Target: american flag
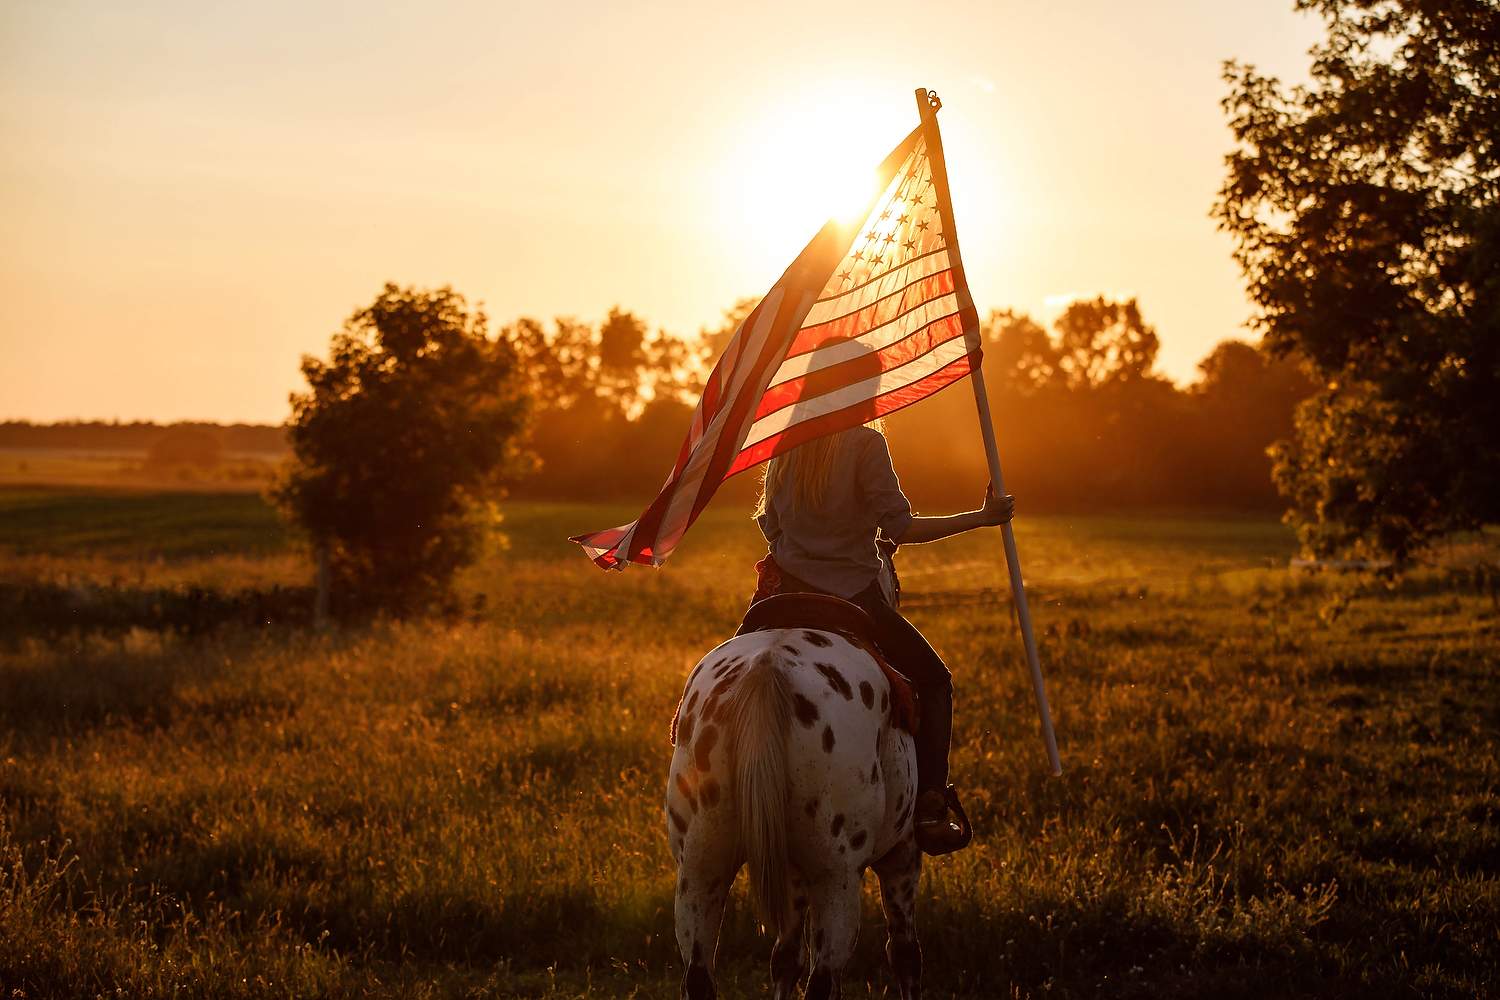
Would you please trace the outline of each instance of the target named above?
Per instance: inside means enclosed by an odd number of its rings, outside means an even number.
[[[573,538],[602,569],[623,569],[629,562],[661,566],[724,480],[814,438],[859,425],[916,402],[964,377],[980,363],[978,318],[941,216],[925,126],[919,126],[898,145],[876,171],[881,191],[860,227],[829,221],[740,325],[712,372],[675,465],[660,494],[634,523]]]

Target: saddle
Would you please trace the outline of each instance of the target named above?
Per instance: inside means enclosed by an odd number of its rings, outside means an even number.
[[[917,707],[915,691],[910,681],[891,666],[879,648],[880,628],[874,619],[857,605],[833,596],[815,593],[794,592],[777,594],[756,600],[746,612],[736,636],[763,630],[804,628],[840,634],[871,656],[887,678],[891,694],[891,724],[915,736],[917,726]]]

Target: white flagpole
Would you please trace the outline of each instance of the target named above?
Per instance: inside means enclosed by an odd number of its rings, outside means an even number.
[[[977,312],[970,297],[962,266],[949,193],[945,162],[936,116],[941,104],[934,91],[918,88],[915,93],[926,136],[938,209],[944,226],[944,235],[959,297],[960,314],[971,349],[977,346],[979,336]],[[1008,522],[1001,527],[1011,587],[1023,640],[1051,774],[1059,777],[1062,772],[1025,594],[1012,525]],[[976,367],[970,376],[974,391],[992,486],[997,495],[1006,495],[988,401],[980,368]]]

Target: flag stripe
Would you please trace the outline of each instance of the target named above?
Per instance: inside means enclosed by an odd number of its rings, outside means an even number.
[[[861,309],[834,320],[811,327],[804,327],[788,352],[788,359],[801,358],[816,351],[825,341],[838,337],[859,337],[866,340],[870,333],[931,301],[954,292],[952,270],[946,270],[893,290],[890,295],[872,302]]]
[[[922,326],[910,335],[876,351],[864,351],[847,360],[773,386],[764,393],[755,418],[759,420],[785,407],[826,394],[900,368],[922,357],[962,334],[956,309],[949,314]]]
[[[906,284],[915,279],[949,269],[949,264],[946,248],[940,248],[914,257],[908,261],[867,281],[840,292],[820,298],[812,309],[806,322],[810,325],[820,324],[862,307],[875,299],[888,295],[892,289]]]
[[[734,475],[817,437],[859,425],[896,411],[919,401],[969,374],[978,364],[978,353],[964,354],[917,380],[897,387],[879,396],[857,401],[847,406],[795,424],[779,434],[747,446],[727,475]]]
[[[706,481],[716,484],[723,478],[713,479],[704,467],[716,453],[695,448],[681,471],[687,485],[694,486],[692,490],[673,489],[663,490],[621,542],[628,561],[650,563],[657,547],[653,543],[674,500],[678,501],[678,516],[671,519],[674,527],[681,521],[681,501],[701,492],[695,486]],[[716,414],[710,426],[719,425],[718,443],[721,450],[726,440],[722,427],[732,422],[734,411],[743,408],[752,394],[740,390],[753,371],[758,372],[769,366],[776,356],[777,342],[769,333],[783,324],[785,312],[790,308],[790,297],[774,288],[757,312],[762,313],[755,324],[748,346],[758,348],[756,364],[746,367],[742,362],[748,352],[742,352],[735,369],[731,392],[727,397],[730,405]],[[677,537],[696,516],[696,510],[681,527]]]
[[[955,294],[948,294],[926,302],[886,324],[860,336],[857,340],[828,344],[814,352],[788,358],[778,370],[773,380],[772,385],[829,367],[873,350],[881,349],[909,336],[928,324],[959,312],[960,308]]]
[[[784,431],[789,427],[804,420],[845,408],[858,396],[877,396],[917,381],[968,353],[965,339],[960,337],[943,343],[920,357],[898,368],[877,374],[813,398],[798,401],[793,405],[782,408],[756,421],[744,439],[747,446]]]

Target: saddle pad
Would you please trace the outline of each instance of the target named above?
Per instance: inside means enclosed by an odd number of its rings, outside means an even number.
[[[749,606],[736,635],[772,629],[809,628],[841,634],[869,654],[885,674],[891,690],[893,725],[915,736],[917,725],[916,696],[911,682],[891,666],[879,649],[877,639],[881,629],[866,611],[849,602],[829,595],[807,593],[783,593],[761,599]]]

